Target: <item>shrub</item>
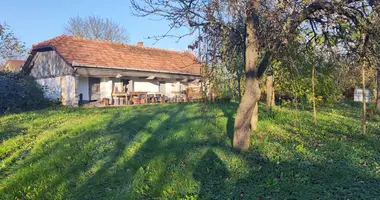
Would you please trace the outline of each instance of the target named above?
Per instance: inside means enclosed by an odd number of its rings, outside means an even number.
[[[42,89],[39,84],[35,81],[33,77],[25,75],[21,73],[7,72],[0,72],[0,115],[10,113],[14,113],[31,110],[43,108],[47,102],[44,97]]]

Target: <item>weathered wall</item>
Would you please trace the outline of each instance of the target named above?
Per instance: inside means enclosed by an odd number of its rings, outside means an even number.
[[[62,76],[60,77],[61,85],[61,101],[63,105],[74,106],[78,106],[78,94],[77,96],[79,77],[69,75],[67,76]]]
[[[60,56],[54,51],[47,51],[43,52],[37,52],[34,63],[33,67],[31,70],[30,75],[31,75],[37,79],[44,78],[48,78],[60,76],[71,75],[74,73],[74,69],[63,60],[61,56]]]
[[[43,86],[45,95],[48,98],[57,100],[57,99],[61,101],[63,105],[76,106],[78,105],[78,97],[77,93],[78,89],[79,77],[74,76],[74,69],[61,58],[55,51],[51,50],[52,51],[37,52],[35,56],[33,67],[30,72],[30,75],[36,78],[37,81]]]
[[[51,78],[47,78],[37,79],[37,81],[43,88],[45,97],[49,98],[50,99],[57,100],[61,101],[63,105],[76,106],[78,105],[78,98],[77,93],[78,89],[77,85],[79,78],[74,76],[69,75],[67,76],[63,76]]]
[[[49,99],[58,100],[61,98],[61,84],[60,86],[61,78],[59,77],[55,77],[53,78],[37,79],[37,81],[43,88],[45,97]]]
[[[78,97],[81,93],[83,96],[83,101],[88,101],[90,100],[89,95],[89,84],[88,77],[79,77],[78,90]]]

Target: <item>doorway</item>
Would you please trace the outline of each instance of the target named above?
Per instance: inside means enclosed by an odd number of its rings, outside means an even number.
[[[97,78],[89,77],[89,97],[90,101],[96,101],[100,99],[100,78]]]

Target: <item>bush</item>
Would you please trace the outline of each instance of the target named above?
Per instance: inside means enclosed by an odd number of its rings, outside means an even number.
[[[31,110],[38,109],[45,107],[47,102],[43,95],[43,91],[39,84],[35,81],[33,77],[25,75],[21,73],[5,72],[0,72],[0,115],[10,113],[14,113]]]

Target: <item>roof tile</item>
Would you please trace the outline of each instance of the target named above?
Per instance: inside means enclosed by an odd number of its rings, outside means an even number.
[[[55,49],[69,64],[74,62],[80,65],[89,66],[116,67],[138,69],[141,70],[152,70],[165,71],[198,75],[200,74],[200,63],[192,53],[168,50],[121,43],[111,42],[99,40],[95,40],[72,36],[61,35],[55,38],[33,45],[33,50],[39,51],[39,49],[48,47]]]

